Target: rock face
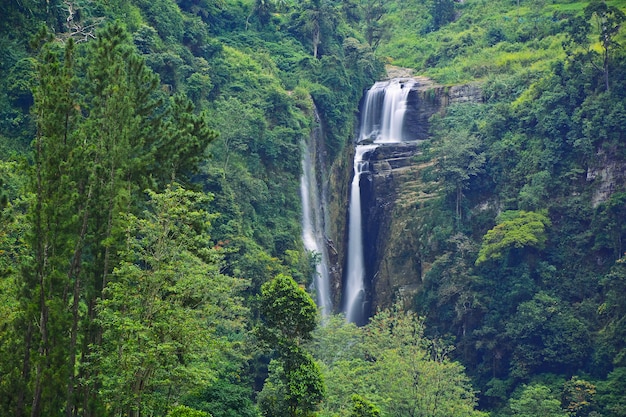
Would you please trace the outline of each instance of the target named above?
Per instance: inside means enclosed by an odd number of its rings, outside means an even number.
[[[608,200],[613,193],[623,184],[626,183],[626,166],[617,158],[613,158],[614,150],[610,150],[600,149],[596,155],[596,160],[594,164],[587,169],[586,180],[594,185],[593,189],[592,202],[594,208],[600,204]]]
[[[352,171],[352,160],[354,156],[354,147],[346,146],[342,154],[327,171],[329,172],[328,197],[328,205],[329,220],[326,225],[328,234],[327,248],[329,253],[331,297],[335,312],[341,311],[341,298],[343,291],[342,280],[344,265],[344,258],[347,253],[347,225],[346,220],[348,215],[350,187]]]
[[[367,281],[368,298],[371,302],[372,311],[392,304],[399,294],[413,293],[420,287],[423,268],[418,243],[414,241],[414,234],[406,232],[412,215],[418,206],[432,197],[427,190],[426,184],[421,182],[421,171],[430,164],[416,162],[416,157],[420,155],[421,140],[413,142],[381,145],[369,155],[370,173],[361,180],[364,223],[364,253]]]
[[[471,102],[478,103],[482,102],[482,90],[479,84],[474,83],[448,87],[437,84],[425,77],[400,77],[414,80],[415,82],[408,96],[407,103],[407,112],[405,116],[405,123],[404,132],[406,136],[418,140],[423,140],[428,139],[428,133],[430,128],[430,124],[429,120],[434,114],[443,112],[448,105],[455,103],[464,103]]]
[[[444,112],[448,104],[466,102],[483,102],[480,86],[476,84],[448,87],[439,85],[424,77],[414,77],[409,74],[397,72],[401,78],[412,78],[415,82],[408,96],[404,131],[405,137],[414,139],[408,142],[383,144],[369,154],[369,173],[361,177],[361,191],[366,279],[366,290],[371,312],[387,307],[399,298],[408,299],[421,288],[422,276],[429,267],[422,262],[421,243],[416,241],[418,233],[406,233],[420,226],[419,209],[437,194],[436,184],[422,182],[422,171],[435,162],[429,161],[420,161],[420,143],[429,138],[430,119],[434,114]],[[347,253],[347,203],[351,179],[353,149],[347,149],[346,155],[334,165],[331,181],[331,213],[333,228],[332,238],[337,254],[333,287],[335,304],[340,299],[341,283],[338,279],[343,273]]]
[[[419,79],[409,94],[407,102],[407,111],[405,117],[405,131],[406,137],[414,138],[418,140],[427,140],[430,126],[429,119],[436,113],[440,113],[447,103],[448,99],[444,88],[423,82],[423,80]]]

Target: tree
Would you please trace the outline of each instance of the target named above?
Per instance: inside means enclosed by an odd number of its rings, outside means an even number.
[[[455,208],[457,223],[457,228],[460,224],[462,215],[461,210],[461,204],[463,196],[463,192],[469,185],[471,178],[478,175],[483,172],[486,159],[484,152],[482,152],[482,145],[480,139],[475,135],[465,130],[450,132],[444,136],[438,150],[439,157],[437,164],[437,169],[446,189],[454,191],[455,197]]]
[[[380,417],[380,410],[373,404],[364,398],[356,394],[351,397],[352,407],[350,417]]]
[[[328,36],[333,32],[337,24],[335,19],[337,14],[332,0],[307,0],[302,2],[299,23],[303,31],[310,39],[314,58],[318,58],[320,46],[324,40]]]
[[[185,406],[180,405],[173,408],[167,415],[167,417],[212,417],[210,414],[202,411],[196,410],[192,408]]]
[[[30,232],[30,224],[25,212],[32,199],[26,192],[28,178],[16,162],[1,161],[0,166],[0,359],[0,408],[6,412],[16,409],[16,402],[25,401],[27,389],[27,381],[23,379],[24,371],[23,360],[29,349],[24,344],[24,329],[28,330],[26,323],[28,319],[24,313],[20,281],[20,269],[32,255],[24,239]]]
[[[560,408],[560,401],[553,395],[548,387],[538,384],[535,384],[524,387],[520,396],[518,399],[512,398],[508,404],[512,412],[511,415],[518,417],[566,417],[567,413]]]
[[[461,365],[448,359],[447,354],[451,351],[450,347],[442,347],[424,337],[424,321],[412,312],[404,312],[396,305],[393,309],[382,311],[375,315],[365,327],[358,328],[339,317],[330,319],[327,325],[316,330],[312,347],[315,357],[321,359],[325,377],[329,390],[322,407],[328,414],[349,415],[376,415],[376,409],[371,402],[379,406],[381,415],[440,417],[451,416],[482,416],[483,414],[475,410],[476,401],[468,380]]]
[[[222,163],[223,177],[228,177],[230,161],[234,159],[239,155],[249,152],[251,146],[258,137],[264,135],[264,132],[267,128],[263,115],[260,109],[256,108],[249,103],[240,101],[237,97],[229,97],[216,102],[216,111],[211,118],[211,122],[220,134],[218,142],[223,148],[214,150],[215,158]]]
[[[501,259],[505,251],[514,248],[521,248],[530,247],[538,249],[543,249],[547,238],[545,229],[552,224],[545,213],[539,212],[513,211],[508,211],[501,214],[498,219],[498,224],[484,235],[482,244],[475,263],[478,265],[491,259]]]
[[[220,274],[221,257],[210,245],[207,231],[211,217],[203,208],[209,200],[206,196],[172,185],[161,194],[150,192],[149,208],[140,217],[128,213],[127,244],[121,262],[114,270],[112,280],[104,291],[104,296],[97,306],[98,317],[97,322],[103,329],[102,341],[91,358],[101,371],[96,378],[105,407],[114,411],[114,415],[139,416],[149,412],[163,415],[171,404],[179,401],[181,395],[196,387],[205,385],[214,378],[222,357],[231,354],[228,337],[218,335],[218,329],[228,329],[230,333],[241,331],[239,321],[245,310],[241,307],[238,293],[247,285],[244,281]]]
[[[387,12],[387,3],[382,0],[368,0],[360,2],[363,13],[364,34],[367,42],[373,51],[375,51],[381,41],[389,35],[390,30],[390,26],[385,24],[383,20]]]
[[[445,354],[437,355],[432,342],[425,338],[423,320],[411,312],[404,312],[396,305],[393,309],[383,311],[374,316],[365,329],[366,355],[372,363],[372,380],[384,401],[380,405],[389,415],[408,416],[442,417],[451,415],[482,416],[482,413],[475,410],[476,403],[469,381],[461,365],[448,359]]]
[[[609,91],[609,70],[610,60],[613,50],[619,47],[619,44],[614,40],[619,31],[622,23],[626,20],[626,16],[621,10],[614,6],[608,6],[604,0],[594,0],[584,9],[585,17],[589,20],[595,17],[596,26],[599,36],[599,40],[603,50],[602,57],[602,69],[606,90]]]
[[[611,370],[615,366],[625,367],[626,363],[626,306],[623,300],[623,296],[626,290],[626,257],[619,258],[607,274],[600,281],[603,291],[603,301],[598,308],[598,312],[602,318],[602,325],[596,350],[597,354],[604,366],[608,367],[607,372]]]
[[[571,417],[586,417],[593,413],[596,408],[595,400],[596,386],[574,375],[570,380],[566,381],[563,388],[562,399],[562,404],[568,412]]]
[[[566,26],[566,31],[567,37],[564,43],[564,47],[567,53],[572,57],[578,57],[585,61],[589,62],[592,66],[603,74],[603,78],[606,91],[610,91],[610,66],[614,51],[621,46],[615,40],[623,22],[626,20],[626,15],[618,8],[614,6],[610,6],[603,0],[594,0],[587,5],[584,10],[584,17],[576,17],[570,20]],[[595,22],[595,27],[602,50],[601,63],[600,65],[593,59],[598,55],[592,48],[589,38],[593,26],[588,22],[592,20]],[[585,53],[577,55],[574,51],[576,47],[581,47],[585,49]]]
[[[34,94],[34,113],[37,125],[30,189],[33,199],[28,216],[30,227],[27,244],[32,256],[26,258],[19,284],[22,310],[25,320],[16,323],[16,334],[24,335],[21,377],[26,387],[14,402],[16,415],[71,416],[81,411],[88,416],[95,412],[98,402],[98,387],[83,382],[94,379],[100,370],[84,362],[102,339],[102,330],[96,323],[96,305],[108,285],[124,241],[123,231],[128,219],[120,215],[124,212],[138,212],[144,198],[139,191],[148,188],[160,188],[184,172],[190,173],[207,143],[215,137],[202,116],[192,114],[193,109],[184,99],[162,100],[157,76],[149,70],[134,48],[126,31],[117,23],[99,30],[97,40],[76,46],[71,38],[62,46],[44,32],[40,35],[41,46],[38,61],[38,85]]]
[[[259,417],[258,409],[252,399],[254,395],[253,388],[249,381],[245,377],[244,369],[236,368],[227,369],[226,372],[222,372],[218,375],[216,380],[209,385],[184,397],[183,403],[195,409],[210,412],[211,417]]]
[[[268,342],[275,346],[301,346],[304,341],[311,339],[311,333],[317,325],[317,307],[309,295],[289,276],[285,274],[280,274],[262,286],[261,290],[260,311],[263,324],[259,329],[261,340]]]
[[[430,12],[432,19],[432,24],[433,30],[437,30],[448,23],[453,21],[455,16],[454,7],[454,0],[433,0],[431,5]]]
[[[323,396],[324,386],[320,370],[310,354],[302,352],[302,354],[290,355],[289,364],[285,363],[286,369],[283,365],[284,359],[272,360],[269,366],[269,375],[262,390],[259,394],[258,399],[259,407],[263,416],[267,417],[300,416],[308,416],[316,410]]]
[[[531,300],[521,303],[518,307],[515,316],[510,319],[506,325],[506,335],[510,337],[514,347],[511,373],[519,377],[528,377],[540,369],[560,373],[575,369],[580,365],[590,352],[591,348],[590,336],[584,324],[558,299],[540,291]]]
[[[622,417],[626,416],[626,398],[623,396],[626,389],[626,367],[621,366],[616,368],[611,372],[610,372],[606,380],[599,383],[598,386],[598,403],[606,414],[611,416]]]
[[[288,415],[292,417],[303,416],[316,409],[324,394],[324,386],[320,369],[310,354],[304,350],[303,342],[310,339],[317,322],[317,308],[311,297],[288,275],[280,274],[262,286],[261,291],[260,309],[262,324],[258,329],[259,338],[277,350],[278,359],[273,372],[274,378],[264,389],[265,393],[261,398],[275,398],[271,401],[260,401],[261,408],[266,416]],[[272,397],[268,392],[276,392]]]
[[[263,27],[270,21],[271,13],[277,10],[283,9],[288,6],[288,0],[255,0],[253,8],[246,20],[246,30],[248,27],[250,18],[255,14]]]
[[[74,149],[79,145],[74,134],[79,115],[75,107],[74,43],[70,40],[63,51],[63,61],[58,60],[59,49],[57,45],[46,43],[41,50],[39,68],[39,84],[35,94],[35,112],[37,123],[37,135],[34,142],[35,164],[31,184],[34,200],[30,213],[31,228],[28,241],[32,249],[32,262],[24,267],[21,285],[23,309],[26,317],[37,317],[34,323],[23,323],[26,349],[23,360],[22,378],[32,384],[32,392],[23,391],[17,400],[16,414],[21,417],[26,411],[26,395],[32,395],[30,412],[33,417],[44,415],[59,415],[72,395],[75,363],[70,358],[75,347],[75,322],[69,307],[69,296],[79,284],[79,264],[86,232],[84,224],[89,212],[88,207],[91,194],[84,180],[78,179],[79,171],[83,176],[88,167],[78,157],[86,148]],[[83,193],[76,192],[76,187],[83,187]],[[41,37],[48,36],[42,32]]]
[[[458,232],[445,242],[454,250],[444,253],[433,262],[432,267],[426,274],[424,280],[426,284],[425,290],[432,295],[428,296],[423,304],[424,310],[429,307],[433,314],[433,318],[437,316],[436,325],[445,327],[452,326],[454,333],[464,335],[471,331],[476,322],[487,310],[484,300],[477,288],[482,279],[475,274],[473,262],[479,247],[470,238]]]

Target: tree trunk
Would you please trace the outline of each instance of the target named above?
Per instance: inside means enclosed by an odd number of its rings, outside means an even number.
[[[36,173],[37,187],[37,196],[35,220],[35,235],[38,237],[35,244],[36,274],[39,293],[39,307],[40,317],[38,326],[41,339],[38,351],[40,356],[37,362],[36,372],[31,413],[31,417],[39,417],[40,413],[42,384],[41,380],[42,368],[42,360],[46,356],[47,334],[47,323],[48,317],[45,296],[45,265],[47,261],[46,248],[47,244],[45,241],[42,215],[43,209],[43,192],[42,163],[43,153],[42,142],[43,138],[38,134],[37,141],[37,169]]]
[[[29,321],[25,337],[25,344],[24,357],[21,375],[22,377],[23,389],[21,389],[18,395],[17,403],[16,408],[16,417],[25,417],[25,400],[26,390],[25,388],[26,384],[30,379],[30,352],[32,340],[32,336],[33,330],[32,322]]]
[[[43,366],[43,362],[47,360],[48,355],[47,342],[48,344],[47,329],[48,313],[45,304],[45,298],[43,286],[43,282],[41,282],[42,287],[40,294],[40,306],[41,310],[39,328],[40,326],[41,341],[41,345],[39,349],[39,361],[36,369],[35,386],[33,394],[33,399],[31,411],[31,417],[39,417],[41,413],[42,380]]]
[[[460,185],[457,185],[456,202],[456,217],[457,229],[460,229],[461,219],[461,208],[462,190]]]
[[[609,61],[608,46],[606,46],[604,52],[604,78],[606,91],[609,92],[610,88],[609,83]]]
[[[68,275],[69,280],[74,280],[72,312],[72,324],[69,350],[70,354],[69,359],[69,369],[67,390],[66,417],[72,417],[75,412],[74,395],[76,356],[76,351],[79,316],[80,282],[80,278],[82,251],[87,230],[89,215],[89,207],[92,191],[92,187],[90,187],[84,206],[83,220],[79,237],[75,249]]]

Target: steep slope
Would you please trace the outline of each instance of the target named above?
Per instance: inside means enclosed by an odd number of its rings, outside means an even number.
[[[375,297],[383,307],[400,298],[427,318],[427,330],[432,336],[456,342],[455,357],[462,359],[481,391],[481,406],[511,416],[516,403],[508,398],[530,395],[530,386],[545,389],[542,401],[554,401],[569,411],[578,406],[570,393],[576,383],[598,390],[585,411],[620,416],[621,404],[614,396],[623,380],[623,343],[618,341],[624,317],[623,304],[614,298],[623,276],[624,202],[625,132],[624,103],[626,88],[622,75],[626,64],[624,52],[615,45],[624,39],[624,2],[468,2],[434,1],[429,5],[395,2],[388,4],[386,18],[395,29],[382,39],[377,51],[395,64],[413,68],[416,74],[427,75],[449,87],[468,81],[480,83],[483,102],[451,103],[444,112],[431,118],[429,139],[423,143],[409,178],[404,178],[405,189],[393,183],[388,164],[379,163],[383,194],[394,188],[407,195],[406,202],[386,212],[381,221],[385,236],[371,244],[395,249],[380,250],[374,262],[381,265],[374,280]],[[428,191],[437,191],[425,201],[407,189],[419,182]],[[454,13],[442,13],[450,6]],[[584,380],[571,376],[585,374]]]

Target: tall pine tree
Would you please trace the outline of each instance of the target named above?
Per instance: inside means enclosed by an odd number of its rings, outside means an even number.
[[[32,203],[29,211],[30,235],[28,239],[32,254],[21,273],[21,320],[16,320],[16,334],[24,334],[23,352],[19,369],[20,394],[8,402],[16,416],[100,415],[97,383],[97,371],[88,361],[93,346],[102,342],[102,331],[97,324],[97,306],[111,278],[111,273],[119,262],[118,255],[124,245],[127,217],[121,213],[140,213],[145,199],[143,192],[146,188],[161,189],[182,172],[189,174],[202,155],[202,150],[216,135],[206,127],[204,115],[195,115],[189,101],[181,97],[169,100],[159,88],[158,77],[150,71],[135,50],[125,29],[114,23],[98,33],[97,39],[79,48],[70,40],[64,45],[45,37],[39,59],[39,85],[34,95],[37,136],[33,143],[34,161],[31,178]]]

